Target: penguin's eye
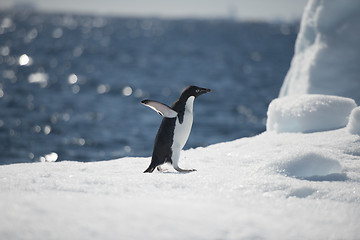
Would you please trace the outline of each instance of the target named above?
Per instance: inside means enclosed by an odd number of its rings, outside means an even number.
[[[196,93],[199,93],[201,91],[198,89],[196,89]]]

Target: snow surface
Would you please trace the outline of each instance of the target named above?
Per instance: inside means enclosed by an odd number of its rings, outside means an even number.
[[[310,0],[307,5],[303,15],[299,34],[296,41],[295,52],[291,65],[280,92],[280,97],[290,95],[311,93],[309,94],[323,94],[350,97],[360,104],[360,44],[360,0]]]
[[[338,130],[312,133],[308,134],[266,132],[257,136],[214,145],[204,148],[191,149],[183,152],[180,161],[182,167],[197,168],[197,172],[181,174],[171,170],[165,173],[142,174],[151,158],[126,158],[109,161],[88,163],[70,162],[49,162],[0,166],[0,239],[7,239],[358,239],[360,232],[360,135],[350,134],[346,127]]]
[[[267,114],[268,115],[266,127],[267,131],[286,132],[301,132],[305,133],[310,132],[330,130],[341,128],[346,126],[349,120],[349,116],[351,112],[357,105],[353,99],[335,96],[321,95],[294,95],[273,100],[269,106]]]

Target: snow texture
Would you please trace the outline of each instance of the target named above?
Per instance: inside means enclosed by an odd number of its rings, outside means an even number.
[[[276,99],[271,102],[269,106],[267,115],[268,115],[266,127],[267,127],[267,131],[284,132],[300,132],[305,133],[319,131],[331,130],[341,128],[346,126],[349,120],[349,116],[351,112],[357,105],[353,99],[335,96],[319,95],[295,95]]]
[[[351,134],[355,134],[360,135],[360,107],[356,107],[358,108],[354,108],[351,113],[349,122],[347,126],[348,130]]]
[[[310,0],[306,7],[302,18],[300,30],[296,41],[295,52],[291,65],[280,92],[280,97],[299,94],[323,94],[350,97],[360,104],[360,44],[360,1],[356,0]]]
[[[197,172],[181,174],[172,169],[165,173],[142,174],[151,158],[126,158],[109,161],[88,163],[72,162],[49,162],[0,166],[0,239],[16,239],[198,239],[358,239],[360,226],[360,136],[349,133],[346,127],[338,130],[305,134],[266,132],[257,136],[195,149],[183,151],[180,161],[181,166],[195,168]]]

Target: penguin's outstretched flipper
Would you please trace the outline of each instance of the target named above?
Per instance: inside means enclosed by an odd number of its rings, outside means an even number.
[[[173,118],[177,117],[178,113],[172,109],[168,106],[162,103],[152,100],[145,100],[141,101],[141,103],[150,108],[156,111],[160,115],[167,118]]]

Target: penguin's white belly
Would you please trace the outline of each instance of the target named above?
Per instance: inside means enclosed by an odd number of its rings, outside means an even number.
[[[177,148],[182,149],[186,143],[191,131],[193,120],[192,113],[191,116],[185,116],[187,115],[185,112],[183,122],[181,125],[178,119],[177,118],[176,123],[174,131],[174,141],[172,147],[173,148]]]
[[[193,105],[194,97],[190,97],[187,101],[185,106],[185,110],[182,123],[180,123],[178,117],[176,120],[174,132],[174,138],[173,136],[174,141],[172,147],[173,150],[177,149],[180,150],[183,148],[187,141],[190,134],[193,122]]]

